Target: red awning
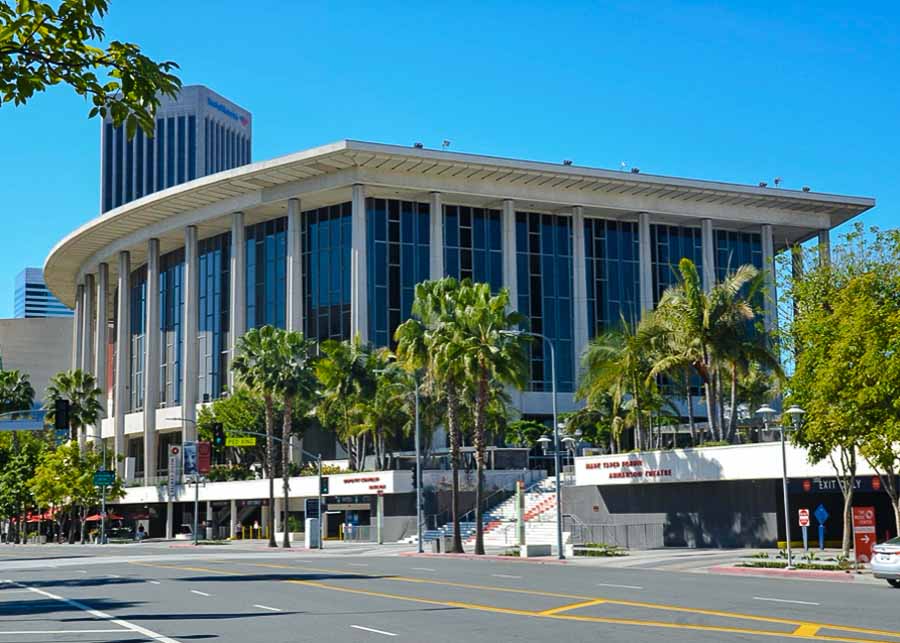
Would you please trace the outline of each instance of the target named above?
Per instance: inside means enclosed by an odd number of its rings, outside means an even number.
[[[100,522],[102,518],[100,514],[94,514],[85,518],[85,522]],[[112,512],[108,512],[106,519],[109,520],[122,520],[125,518],[123,516],[116,514]]]

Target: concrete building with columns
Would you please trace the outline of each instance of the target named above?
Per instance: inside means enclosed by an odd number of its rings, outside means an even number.
[[[705,181],[346,140],[231,169],[154,192],[95,217],[57,243],[45,262],[45,280],[54,294],[74,311],[72,364],[92,371],[110,392],[100,433],[116,453],[136,458],[138,476],[157,477],[166,474],[166,446],[195,438],[197,407],[227,392],[235,340],[247,329],[269,323],[300,331],[315,339],[359,337],[376,345],[389,345],[394,329],[408,316],[416,282],[447,275],[471,278],[509,289],[512,300],[529,318],[532,329],[552,339],[556,352],[561,411],[573,408],[579,356],[590,338],[623,316],[631,319],[652,308],[665,288],[676,281],[674,268],[682,256],[694,259],[707,285],[734,266],[751,262],[769,275],[765,318],[769,327],[776,323],[773,256],[786,248],[817,237],[826,249],[829,230],[874,206],[874,199]],[[551,410],[549,354],[536,342],[531,351],[531,385],[512,400],[525,415],[546,416]]]

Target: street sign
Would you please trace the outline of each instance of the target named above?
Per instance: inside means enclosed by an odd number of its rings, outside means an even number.
[[[810,517],[808,509],[803,508],[798,510],[799,522],[800,527],[808,527],[810,523]]]
[[[305,501],[305,518],[319,518],[320,514],[319,509],[319,503],[318,498],[307,498]]]
[[[824,524],[827,520],[829,516],[828,512],[821,503],[816,509],[814,513],[815,517],[820,525]]]
[[[211,468],[211,451],[212,451],[210,442],[203,441],[197,443],[198,454],[197,467],[199,474],[204,475],[209,473]]]
[[[197,443],[193,441],[185,441],[182,448],[183,452],[183,471],[186,476],[196,476],[198,472],[197,467]]]
[[[175,498],[176,488],[179,472],[179,466],[181,459],[181,447],[178,445],[171,445],[169,448],[168,473],[168,482],[167,486],[168,496],[171,500]]]
[[[256,446],[256,437],[226,437],[225,446],[230,447],[251,447]]]
[[[875,543],[876,533],[875,511],[874,507],[868,506],[863,507],[853,507],[852,516],[854,539],[854,545],[855,557],[857,562],[866,563],[870,561],[872,557],[872,550]]]
[[[93,486],[108,486],[114,484],[116,475],[114,471],[98,471],[93,474]]]

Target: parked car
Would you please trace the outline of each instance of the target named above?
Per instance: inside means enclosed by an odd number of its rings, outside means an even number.
[[[886,580],[890,585],[896,588],[900,588],[900,537],[895,537],[875,546],[873,550],[873,557],[870,564],[874,577]]]
[[[178,527],[175,533],[174,537],[178,540],[190,540],[193,538],[193,534],[191,526],[187,524],[183,524]]]

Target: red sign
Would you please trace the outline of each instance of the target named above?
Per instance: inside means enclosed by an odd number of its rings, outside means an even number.
[[[198,463],[198,473],[202,475],[210,473],[211,465],[211,444],[207,441],[202,441],[197,443]]]
[[[804,527],[808,527],[810,523],[809,509],[799,509],[799,526]]]
[[[876,530],[875,512],[874,507],[866,506],[868,507],[853,507],[852,518],[854,537],[854,546],[856,561],[866,563],[870,561],[872,556],[872,551],[876,538],[875,534]]]
[[[808,492],[812,489],[812,484],[810,480],[808,479],[804,479],[802,483],[802,485],[804,492]]]
[[[872,490],[877,492],[881,490],[881,481],[879,477],[878,476],[874,476],[871,481]]]

